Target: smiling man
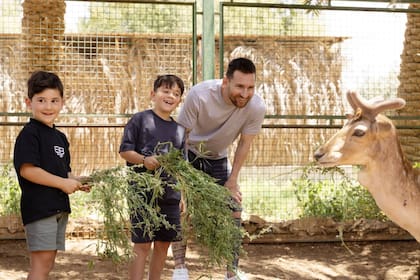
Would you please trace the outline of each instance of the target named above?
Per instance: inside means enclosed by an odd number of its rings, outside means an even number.
[[[246,58],[236,58],[229,63],[225,78],[205,81],[192,87],[187,96],[177,120],[187,131],[187,147],[189,160],[195,168],[203,171],[218,180],[219,184],[229,189],[235,205],[232,209],[233,215],[238,226],[241,226],[242,196],[238,182],[239,173],[249,151],[254,137],[259,133],[265,114],[265,105],[261,97],[255,93],[256,73],[256,68],[253,62]],[[178,242],[172,245],[176,268],[172,279],[188,279],[188,272],[184,265],[186,246]],[[236,257],[234,263],[227,265],[226,279],[241,279],[238,275],[238,258],[241,239],[238,242],[237,251],[233,253]],[[231,166],[228,160],[228,148],[239,136],[239,140]]]

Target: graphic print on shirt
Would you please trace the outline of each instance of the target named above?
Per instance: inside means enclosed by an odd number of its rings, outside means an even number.
[[[63,147],[57,146],[54,145],[54,150],[58,157],[59,156],[61,158],[63,158],[65,153],[65,149]]]

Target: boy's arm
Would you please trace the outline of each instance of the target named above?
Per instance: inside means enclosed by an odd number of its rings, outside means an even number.
[[[126,151],[120,152],[120,156],[125,160],[130,163],[135,165],[144,164],[144,162],[145,156],[135,151],[129,150],[130,151]]]
[[[120,152],[120,156],[128,162],[135,165],[143,164],[148,170],[153,170],[159,167],[160,165],[158,161],[155,157],[156,156],[145,156],[132,150],[127,150],[129,151],[124,151]]]
[[[57,188],[68,194],[74,193],[76,191],[82,186],[81,182],[71,178],[64,178],[50,173],[39,167],[35,166],[31,164],[25,163],[20,168],[19,172],[22,177],[34,183],[50,187]]]

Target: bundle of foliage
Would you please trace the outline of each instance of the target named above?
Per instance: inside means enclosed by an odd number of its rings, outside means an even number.
[[[20,201],[21,191],[13,168],[11,163],[1,166],[0,175],[0,216],[15,215],[20,215]]]
[[[119,167],[95,172],[89,176],[88,182],[92,187],[92,202],[90,207],[99,212],[104,228],[103,232],[98,232],[99,243],[97,249],[100,253],[118,262],[125,261],[132,256],[132,248],[126,233],[130,232],[129,218],[135,211],[139,212],[143,220],[141,224],[133,225],[140,228],[151,237],[156,229],[163,226],[170,227],[165,218],[159,211],[156,200],[163,195],[164,190],[160,176],[161,172],[165,172],[174,177],[178,184],[171,186],[182,192],[186,207],[182,220],[184,238],[192,237],[196,243],[206,249],[208,253],[208,265],[232,264],[234,248],[241,239],[242,231],[235,225],[229,205],[231,202],[229,190],[217,184],[213,178],[203,172],[196,169],[189,163],[183,159],[182,152],[172,149],[168,154],[160,155],[159,160],[161,167],[154,173],[138,173],[134,171],[137,166],[129,167]],[[146,197],[151,191],[153,194],[151,199]]]
[[[337,221],[346,221],[364,218],[370,219],[385,220],[385,216],[377,206],[374,200],[368,191],[356,181],[345,174],[344,170],[338,167],[328,168],[324,168],[311,164],[304,167],[301,177],[292,182],[298,202],[298,207],[302,210],[300,217],[330,217]]]
[[[103,225],[103,231],[97,231],[98,242],[97,251],[102,255],[110,258],[116,262],[126,261],[133,256],[131,244],[128,238],[128,234],[130,230],[130,218],[137,213],[143,217],[143,222],[133,226],[143,228],[146,236],[153,237],[153,232],[157,230],[160,226],[170,227],[164,216],[159,211],[157,204],[157,199],[162,196],[164,190],[159,178],[159,174],[143,173],[139,173],[135,171],[135,167],[121,166],[110,169],[95,172],[89,176],[88,183],[92,187],[90,207],[99,213],[98,215]]]
[[[235,247],[241,246],[237,242],[240,242],[243,236],[243,232],[235,225],[230,206],[233,202],[228,189],[216,183],[216,180],[207,174],[194,168],[190,163],[184,160],[181,151],[172,149],[169,153],[159,157],[159,161],[163,169],[177,180],[177,186],[181,190],[186,207],[183,219],[183,233],[185,238],[191,237],[200,245],[207,249],[209,258],[209,264],[214,265],[231,264],[234,258],[233,254]]]

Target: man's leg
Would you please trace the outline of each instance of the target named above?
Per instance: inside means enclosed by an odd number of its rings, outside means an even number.
[[[238,271],[239,261],[240,249],[242,242],[242,236],[238,236],[234,249],[233,256],[234,254],[234,259],[232,263],[227,265],[227,269],[226,278],[228,279],[236,276]],[[234,211],[233,214],[232,213],[236,226],[241,227],[241,212],[239,211]]]
[[[176,241],[171,243],[172,252],[175,264],[175,267],[172,278],[174,280],[187,280],[189,279],[188,272],[185,262],[187,246],[187,242],[186,240],[182,240],[180,241]]]
[[[184,268],[186,267],[185,262],[187,246],[187,242],[183,240],[179,241],[176,241],[171,243],[173,258],[174,258],[175,268]]]
[[[203,171],[212,177],[216,179],[218,184],[224,186],[228,179],[230,174],[230,168],[229,163],[227,158],[217,159],[219,160],[199,159],[192,162],[193,166],[197,169]],[[242,241],[242,236],[238,235],[233,251],[234,260],[231,264],[227,264],[226,278],[239,279],[234,277],[238,274],[239,257]],[[234,202],[232,208],[231,207],[233,217],[236,225],[240,228],[241,226],[241,221],[242,205],[238,202]]]

